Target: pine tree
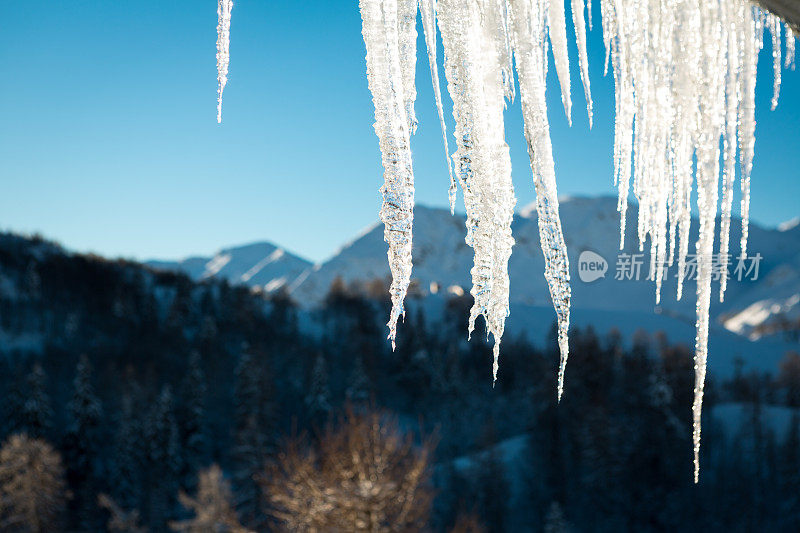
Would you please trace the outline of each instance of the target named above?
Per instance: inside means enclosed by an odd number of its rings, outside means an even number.
[[[149,444],[148,457],[150,462],[147,474],[148,497],[147,508],[148,523],[156,530],[161,530],[171,516],[174,508],[174,497],[178,488],[178,480],[180,469],[179,435],[175,419],[173,398],[171,388],[166,384],[159,395],[148,417],[144,433]]]
[[[326,361],[324,355],[320,352],[316,357],[311,376],[311,381],[305,401],[311,423],[317,425],[321,425],[326,421],[331,410],[329,379]]]
[[[195,515],[191,519],[170,523],[170,528],[175,531],[190,533],[207,533],[211,532],[228,533],[248,533],[248,530],[241,525],[232,504],[233,496],[229,482],[224,479],[222,471],[218,465],[215,464],[199,473],[197,494],[194,499],[182,491],[179,496],[180,503]]]
[[[185,487],[193,486],[193,478],[198,470],[206,463],[208,454],[208,447],[205,423],[205,402],[206,388],[205,377],[202,367],[199,352],[193,352],[189,360],[189,364],[183,387],[183,398],[184,402],[181,419],[180,429],[184,451],[183,483]]]
[[[95,499],[99,489],[99,481],[101,477],[98,454],[102,444],[101,425],[102,411],[100,402],[95,393],[92,383],[92,367],[87,356],[83,355],[78,361],[72,399],[69,404],[70,425],[66,434],[64,444],[65,455],[67,462],[67,477],[74,496],[71,502],[71,516],[76,527],[82,530],[92,530],[98,528],[99,514],[96,509]]]
[[[544,533],[568,533],[569,529],[562,508],[558,502],[555,501],[551,503],[544,525]]]
[[[46,392],[46,377],[41,365],[36,363],[27,377],[26,382],[26,396],[22,408],[22,423],[24,431],[33,438],[45,438],[49,436],[52,428],[52,421],[53,413],[49,398]]]
[[[5,436],[25,431],[25,423],[23,415],[26,398],[26,380],[22,370],[22,365],[18,364],[15,369],[9,385],[8,395],[2,405],[3,413],[3,424],[2,431]]]
[[[348,401],[355,405],[365,405],[369,403],[371,391],[371,385],[364,366],[363,357],[356,354],[353,368],[348,380],[348,386],[346,392],[346,396]]]
[[[491,532],[501,532],[506,531],[508,506],[510,495],[510,489],[505,470],[495,450],[489,449],[481,459],[477,466],[477,471],[475,476],[476,492],[476,503],[483,521],[487,526],[487,530]]]
[[[65,487],[63,466],[59,454],[46,441],[30,438],[24,434],[18,434],[10,437],[0,450],[0,516],[0,531],[21,531],[35,533],[58,531],[65,500]]]
[[[142,473],[146,451],[143,445],[142,432],[143,427],[140,419],[137,415],[133,396],[129,393],[123,396],[121,410],[117,426],[115,438],[115,467],[114,492],[117,501],[124,508],[140,508],[142,504]]]
[[[263,385],[263,372],[252,355],[248,350],[243,350],[235,371],[235,382],[234,395],[235,409],[234,446],[232,452],[234,463],[233,479],[237,497],[236,506],[245,524],[254,524],[260,520],[259,511],[260,492],[255,477],[263,468],[266,450],[265,423],[265,411]]]

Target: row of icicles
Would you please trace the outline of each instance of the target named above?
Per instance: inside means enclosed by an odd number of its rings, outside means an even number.
[[[375,124],[384,166],[383,203],[380,211],[392,277],[389,337],[394,348],[397,320],[405,314],[403,303],[411,279],[414,184],[410,139],[415,130],[417,13],[420,13],[450,179],[449,200],[454,213],[457,183],[463,194],[466,213],[466,243],[474,249],[469,334],[481,315],[494,339],[493,380],[497,374],[500,344],[509,310],[508,264],[514,240],[510,231],[516,200],[512,184],[509,150],[505,141],[503,113],[507,102],[515,97],[514,72],[518,83],[535,192],[541,247],[545,260],[545,276],[556,312],[560,353],[557,394],[561,400],[567,359],[570,306],[569,264],[561,226],[545,94],[549,49],[553,57],[567,119],[571,122],[571,90],[564,1],[555,0],[359,0],[369,85],[375,109]],[[795,39],[788,25],[743,0],[600,0],[607,69],[611,63],[615,86],[614,182],[618,186],[621,221],[620,248],[624,242],[626,209],[631,185],[639,206],[637,232],[641,249],[649,236],[651,243],[650,279],[655,279],[657,303],[665,270],[677,261],[680,300],[688,250],[692,189],[696,187],[700,229],[697,244],[697,321],[693,418],[694,481],[698,482],[702,400],[706,369],[716,215],[721,203],[719,253],[727,258],[734,182],[740,175],[742,229],[740,258],[746,255],[750,180],[754,150],[756,65],[765,28],[771,32],[775,80],[772,107],[777,106],[781,69],[781,29],[785,27],[785,68],[794,68]],[[581,79],[591,128],[592,105],[586,48],[586,28],[592,29],[591,0],[570,0]],[[218,0],[218,121],[221,121],[222,94],[227,82],[232,0]],[[444,69],[455,122],[455,151],[451,156],[443,111],[436,48],[438,26],[444,50]],[[719,296],[722,302],[727,279],[722,275]],[[722,199],[717,198],[721,179]]]

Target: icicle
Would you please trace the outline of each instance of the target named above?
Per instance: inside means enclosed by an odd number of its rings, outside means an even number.
[[[773,97],[771,103],[771,109],[775,110],[778,104],[781,80],[781,21],[776,15],[768,14],[766,19],[772,38],[772,48],[773,62],[774,78]]]
[[[755,101],[756,67],[759,53],[762,46],[762,16],[751,8],[747,8],[740,14],[742,31],[741,35],[740,50],[742,60],[739,89],[740,98],[739,109],[739,156],[741,168],[741,178],[740,183],[741,189],[740,214],[742,221],[740,251],[742,259],[746,256],[749,227],[750,179],[754,155],[755,139]]]
[[[568,337],[571,289],[569,283],[569,265],[559,217],[559,209],[545,95],[544,12],[525,0],[510,0],[512,41],[514,47],[528,150],[537,198],[538,223],[541,246],[545,259],[545,275],[557,314],[558,342],[561,353],[558,376],[557,397],[560,402],[564,387],[564,378],[568,355]]]
[[[571,126],[571,106],[569,65],[567,49],[566,27],[564,7],[564,0],[548,0],[548,23],[550,40],[552,47],[555,65],[561,89],[561,97],[568,120]]]
[[[729,234],[736,169],[737,146],[741,169],[742,256],[746,255],[750,181],[754,149],[756,64],[765,22],[772,35],[776,104],[780,81],[780,21],[743,2],[704,2],[700,0],[665,2],[658,0],[601,0],[603,35],[614,74],[616,115],[614,151],[614,179],[619,189],[620,245],[624,245],[626,205],[631,186],[639,205],[637,232],[640,250],[649,237],[651,249],[650,275],[656,282],[656,303],[660,298],[660,283],[666,268],[677,257],[678,282],[677,297],[681,299],[688,255],[692,187],[697,185],[700,231],[697,243],[697,324],[695,363],[696,375],[693,411],[693,437],[695,480],[699,477],[699,455],[703,391],[707,358],[711,279],[724,267],[729,250]],[[720,263],[713,261],[716,211],[719,203],[720,173],[722,178],[720,241]],[[720,299],[724,297],[728,279],[721,274]],[[720,137],[723,141],[723,167],[719,163]]]
[[[402,77],[403,98],[409,127],[410,134],[414,135],[418,123],[416,117],[414,106],[416,98],[415,78],[416,60],[416,44],[417,38],[416,19],[418,0],[396,0],[397,4],[399,55]]]
[[[720,261],[727,262],[729,255],[729,237],[735,175],[736,150],[737,142],[737,109],[740,98],[738,91],[738,78],[740,74],[737,35],[738,29],[734,22],[734,29],[728,28],[727,43],[726,102],[726,109],[725,122],[726,128],[723,143],[724,154],[723,159],[724,163],[720,231]],[[720,287],[719,300],[723,303],[728,277],[724,271],[720,278]],[[729,4],[728,9],[734,9],[733,4]]]
[[[784,27],[785,36],[786,41],[785,45],[786,49],[786,54],[784,68],[794,70],[795,66],[795,45],[796,43],[794,34],[792,28],[785,22]]]
[[[228,71],[230,56],[230,33],[231,13],[233,5],[232,0],[218,0],[217,52],[218,88],[217,115],[217,122],[221,124],[222,118],[222,100],[223,92],[228,80]]]
[[[572,10],[573,22],[575,30],[576,43],[578,48],[580,73],[585,95],[589,125],[590,130],[592,126],[592,101],[588,69],[588,57],[586,47],[586,30],[584,20],[584,4],[583,0],[572,0],[571,4]]]
[[[441,127],[446,162],[448,169],[450,180],[450,185],[448,193],[451,214],[454,214],[455,209],[456,193],[457,187],[451,164],[447,136],[447,131],[444,116],[437,62],[436,41],[436,25],[437,0],[420,0],[420,8],[422,19],[429,62],[436,105]]]
[[[496,379],[500,344],[509,310],[509,293],[508,262],[514,241],[511,235],[511,224],[516,201],[511,180],[511,169],[509,153],[504,137],[503,113],[508,92],[507,75],[509,53],[503,0],[487,0],[481,4],[451,0],[439,0],[439,25],[445,52],[445,70],[453,105],[457,146],[454,161],[464,197],[467,216],[467,244],[474,249],[475,261],[471,271],[473,304],[469,319],[469,331],[471,335],[477,316],[483,316],[486,321],[487,330],[494,338],[493,378]]]
[[[414,181],[410,145],[410,130],[416,122],[407,114],[413,111],[413,101],[406,92],[413,93],[413,73],[409,75],[409,64],[414,65],[409,58],[401,59],[401,48],[409,46],[410,32],[407,19],[408,11],[399,8],[398,0],[359,0],[362,19],[362,31],[367,51],[366,59],[368,81],[375,109],[375,130],[379,140],[384,170],[384,184],[381,188],[383,199],[380,216],[385,226],[384,237],[389,246],[388,256],[392,279],[390,290],[392,308],[388,324],[389,336],[394,350],[397,320],[404,312],[403,302],[410,282],[414,196]]]
[[[590,32],[592,29],[592,4],[591,0],[586,0],[586,8],[588,25]]]

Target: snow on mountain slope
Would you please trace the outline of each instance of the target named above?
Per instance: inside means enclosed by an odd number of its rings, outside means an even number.
[[[231,283],[248,285],[262,288],[269,292],[291,284],[307,269],[312,266],[310,262],[267,242],[259,242],[222,250],[213,257],[193,257],[178,261],[150,261],[146,263],[153,268],[164,270],[175,270],[184,272],[197,281],[211,277],[227,279]]]
[[[616,197],[586,198],[563,198],[560,209],[563,230],[569,253],[572,282],[572,309],[608,310],[666,315],[693,325],[695,312],[694,281],[686,281],[682,300],[677,300],[676,266],[671,268],[663,284],[660,306],[655,305],[655,284],[647,280],[649,265],[649,242],[640,253],[636,232],[637,206],[629,205],[624,252],[619,251],[619,215],[616,209]],[[789,299],[800,291],[800,231],[767,230],[751,223],[749,256],[760,254],[758,279],[730,279],[724,304],[719,302],[718,283],[713,288],[712,316],[728,320],[757,302],[770,298]],[[468,293],[472,253],[464,242],[464,215],[451,216],[447,210],[416,206],[412,279],[418,280],[420,291],[427,292],[432,285],[442,288],[458,286]],[[323,298],[334,279],[340,276],[346,283],[389,278],[382,227],[376,224],[366,229],[361,235],[338,251],[332,258],[307,271],[291,288],[293,297],[303,305],[312,306]],[[550,296],[543,276],[544,261],[540,248],[535,207],[522,208],[511,226],[516,242],[509,265],[511,281],[511,300],[522,304],[546,307],[550,305]],[[606,262],[605,276],[590,282],[584,282],[579,275],[579,258],[584,251],[595,252]],[[638,279],[634,268],[625,271],[617,266],[627,261],[625,254],[639,254]],[[732,221],[731,243],[739,243],[741,222],[737,219]],[[692,255],[697,237],[697,220],[693,218],[689,250]],[[769,320],[773,307],[769,307],[758,319]],[[732,244],[731,255],[738,254],[737,246]],[[734,259],[729,271],[733,275],[736,264]],[[745,332],[730,326],[735,333]],[[621,272],[634,275],[620,276]]]
[[[560,207],[561,220],[570,260],[573,310],[619,311],[631,316],[668,316],[692,326],[695,319],[695,283],[690,280],[685,283],[683,299],[677,300],[676,266],[672,267],[663,283],[660,306],[655,304],[655,284],[648,280],[649,242],[640,252],[636,228],[637,206],[629,204],[624,252],[619,251],[619,216],[616,197],[572,197],[562,199]],[[390,279],[382,226],[376,222],[340,249],[328,260],[316,265],[265,242],[225,249],[212,258],[194,257],[178,262],[153,261],[148,264],[154,268],[182,270],[196,280],[214,276],[268,290],[286,286],[301,306],[312,307],[322,300],[337,277],[348,283]],[[753,338],[775,332],[772,323],[784,324],[800,313],[800,226],[787,224],[778,229],[766,229],[751,223],[748,256],[760,255],[758,279],[730,279],[724,302],[720,304],[718,281],[712,287],[712,317],[730,331]],[[417,205],[415,213],[412,278],[422,294],[448,290],[469,292],[473,252],[464,242],[465,228],[463,215],[451,216],[448,210]],[[540,250],[536,209],[531,205],[522,208],[511,226],[516,243],[509,264],[512,303],[550,308],[551,302],[544,276],[544,259]],[[579,271],[579,259],[586,250],[599,255],[606,264],[604,275],[590,282],[582,281]],[[729,271],[734,274],[741,230],[741,220],[733,219],[730,237],[732,262]],[[693,218],[688,253],[693,254],[697,238],[698,222]],[[634,254],[639,267],[625,269],[621,267]]]

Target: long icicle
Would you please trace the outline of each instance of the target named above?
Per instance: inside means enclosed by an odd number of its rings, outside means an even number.
[[[447,135],[447,130],[444,116],[437,60],[436,41],[436,24],[437,0],[420,0],[420,8],[431,75],[436,105],[441,129],[446,162],[450,180],[450,186],[448,192],[449,202],[451,214],[454,214],[457,188],[450,157]]]
[[[509,311],[509,292],[508,261],[514,241],[511,235],[511,224],[516,201],[511,182],[511,166],[509,152],[504,136],[503,113],[508,86],[504,81],[504,72],[509,62],[508,39],[506,33],[505,11],[501,0],[487,0],[481,4],[456,0],[439,0],[439,21],[445,53],[445,69],[449,90],[454,103],[453,112],[456,124],[457,149],[454,158],[458,177],[462,187],[467,215],[467,242],[474,250],[475,262],[471,272],[473,285],[471,291],[474,300],[469,319],[469,333],[474,330],[476,318],[481,315],[486,319],[487,333],[494,337],[493,378],[497,376],[500,343]]]
[[[218,81],[217,116],[217,122],[221,124],[222,118],[222,100],[223,92],[228,80],[228,72],[230,57],[230,33],[231,15],[233,4],[232,0],[218,0],[217,52],[216,57],[217,61]]]
[[[567,46],[564,0],[549,0],[547,3],[549,9],[547,18],[550,40],[554,57],[555,66],[561,89],[561,95],[562,101],[568,121],[571,125],[571,98],[569,64]]]
[[[546,67],[544,63],[545,29],[545,13],[542,5],[523,0],[511,0],[511,26],[528,150],[536,193],[539,232],[541,246],[545,259],[545,276],[557,316],[558,341],[560,352],[560,361],[558,374],[557,397],[560,402],[563,393],[565,372],[569,351],[568,338],[571,290],[569,283],[569,265],[559,216],[554,164],[545,97]]]
[[[571,5],[574,29],[579,55],[579,67],[581,80],[583,85],[587,108],[589,127],[591,130],[593,117],[593,107],[588,69],[588,60],[586,40],[586,27],[584,19],[584,10],[585,8],[583,0],[572,0]],[[591,9],[591,3],[588,8]]]
[[[693,438],[695,482],[698,478],[702,403],[708,352],[708,338],[711,280],[720,273],[720,300],[724,297],[728,279],[719,269],[726,268],[738,145],[742,191],[741,208],[742,226],[741,257],[745,258],[747,249],[750,180],[754,152],[756,64],[765,23],[772,33],[775,79],[773,104],[777,103],[780,80],[780,21],[745,2],[686,0],[668,3],[658,0],[601,0],[602,24],[607,51],[614,73],[616,109],[614,154],[615,182],[619,189],[621,247],[624,243],[625,215],[631,185],[639,206],[637,229],[640,251],[649,237],[651,249],[650,277],[656,281],[656,303],[660,297],[660,284],[667,265],[678,259],[678,296],[680,300],[686,273],[693,184],[697,186],[700,233],[696,246],[697,300],[695,398],[693,404]],[[713,258],[720,175],[722,189],[719,261]],[[720,169],[720,141],[723,146],[723,165]]]
[[[389,246],[387,253],[392,277],[390,292],[392,307],[388,324],[390,338],[394,350],[397,320],[404,314],[404,300],[410,281],[412,266],[412,235],[414,196],[414,180],[410,144],[410,131],[416,120],[408,116],[413,110],[413,100],[408,94],[413,83],[413,61],[407,58],[401,60],[401,47],[409,47],[410,31],[407,20],[408,12],[403,10],[398,0],[360,0],[363,36],[367,52],[366,57],[368,81],[375,109],[375,130],[379,140],[384,170],[384,183],[381,189],[383,200],[380,217],[385,226],[384,237]]]

